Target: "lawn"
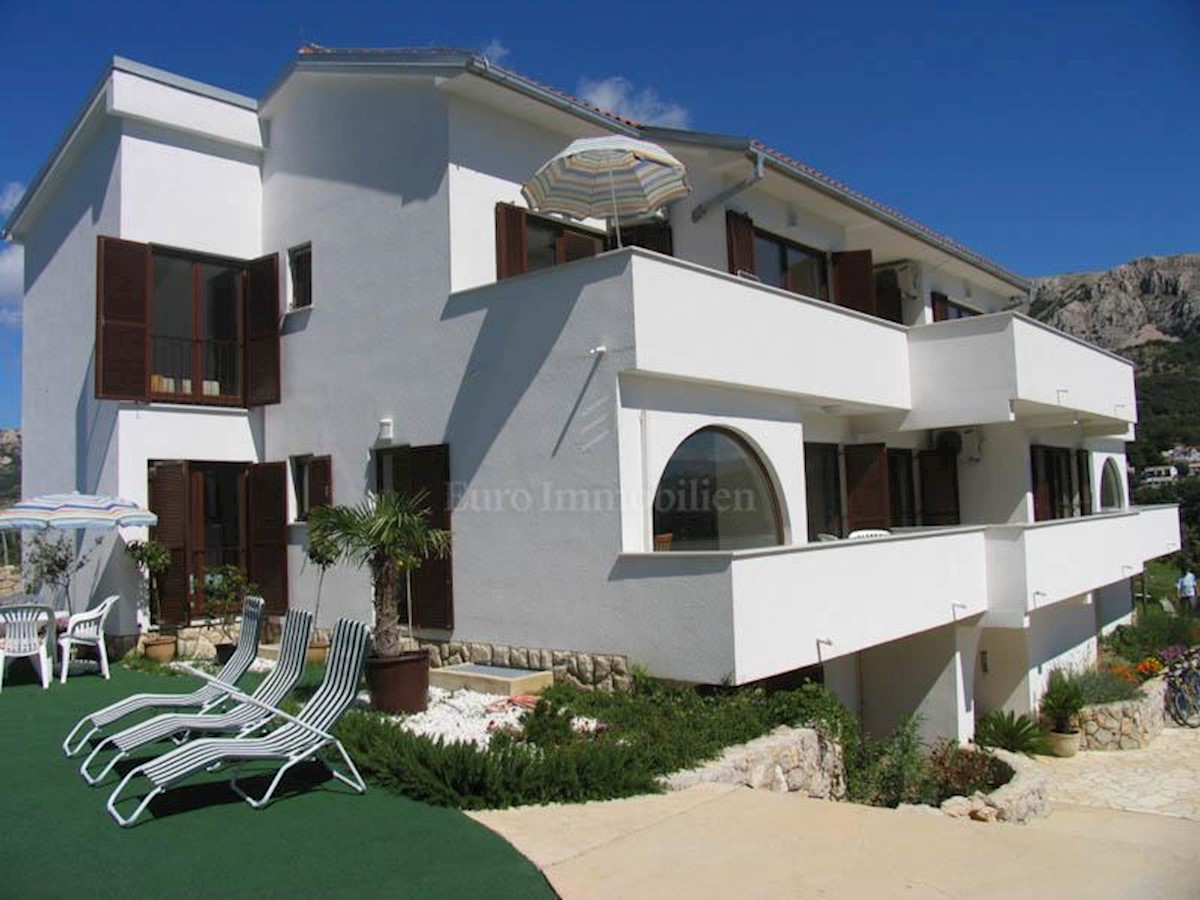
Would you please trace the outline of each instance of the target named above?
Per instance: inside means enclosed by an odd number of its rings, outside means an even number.
[[[471,896],[536,898],[555,896],[538,871],[503,840],[454,809],[432,807],[373,788],[358,796],[332,780],[322,780],[317,768],[300,775],[276,803],[258,812],[237,798],[218,775],[177,788],[151,806],[152,815],[131,829],[120,829],[103,808],[116,776],[104,786],[89,789],[78,775],[79,761],[63,757],[60,740],[81,715],[136,691],[185,691],[195,688],[196,680],[131,671],[114,664],[110,683],[91,675],[72,678],[43,692],[25,662],[12,662],[0,699],[0,812],[6,825],[2,894],[22,898],[57,897],[77,893],[93,898],[123,898],[159,894],[181,897],[298,897]]]
[[[1147,561],[1145,568],[1145,578],[1146,590],[1150,599],[1157,601],[1162,597],[1174,602],[1176,597],[1176,581],[1179,576],[1178,567],[1171,562],[1171,558]]]

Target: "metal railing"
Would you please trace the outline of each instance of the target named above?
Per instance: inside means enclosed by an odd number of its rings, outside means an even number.
[[[151,360],[150,393],[157,395],[188,396],[216,400],[242,397],[242,374],[243,342],[236,340],[201,339],[153,335],[151,339]],[[202,372],[202,377],[196,378],[197,368]]]

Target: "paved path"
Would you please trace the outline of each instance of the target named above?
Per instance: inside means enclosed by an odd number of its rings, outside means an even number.
[[[1200,822],[1081,806],[1058,805],[1051,817],[1025,826],[978,823],[923,814],[820,801],[724,785],[700,785],[679,793],[581,805],[533,807],[477,813],[472,816],[505,837],[538,866],[563,898],[753,897],[757,898],[960,898],[978,900],[1028,895],[1061,898],[1200,898]]]
[[[1200,821],[1200,730],[1171,727],[1164,730],[1148,748],[1134,751],[1082,752],[1068,759],[1038,757],[1051,777],[1050,794],[1052,801],[1174,816]]]

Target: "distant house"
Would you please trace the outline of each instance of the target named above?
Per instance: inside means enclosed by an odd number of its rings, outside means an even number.
[[[1176,482],[1179,477],[1175,465],[1145,466],[1141,471],[1141,484],[1148,486],[1158,486],[1170,484]]]
[[[1093,658],[1098,634],[1130,616],[1130,582],[1147,560],[1179,549],[1178,510],[1130,508],[1123,474],[1137,413],[1130,362],[1012,311],[1029,283],[986,257],[754,139],[649,127],[612,116],[466,51],[313,51],[300,54],[259,101],[116,58],[5,228],[26,247],[23,393],[26,494],[77,487],[149,503],[175,562],[164,583],[164,622],[180,627],[205,614],[204,571],[222,562],[244,564],[275,614],[313,603],[319,573],[305,562],[306,514],[320,503],[356,503],[376,489],[427,490],[438,522],[454,530],[453,557],[421,568],[414,582],[414,627],[423,640],[510,662],[553,660],[561,677],[608,685],[615,658],[672,680],[740,684],[785,674],[818,676],[878,733],[915,710],[927,734],[969,738],[978,711],[1033,709],[1052,667]],[[625,224],[625,247],[616,249],[600,223],[569,221],[525,209],[520,184],[572,138],[626,134],[660,142],[686,164],[694,193],[661,216]],[[336,567],[324,581],[322,617],[371,615],[366,574]],[[138,629],[136,572],[120,551],[99,560],[95,581],[126,599],[112,626],[126,635]]]

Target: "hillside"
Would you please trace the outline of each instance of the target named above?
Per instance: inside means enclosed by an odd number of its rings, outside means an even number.
[[[1053,276],[1035,280],[1029,312],[1035,318],[1131,358],[1136,363],[1139,404],[1138,440],[1130,449],[1131,462],[1140,467],[1158,462],[1158,452],[1180,443],[1200,446],[1200,252],[1172,256],[1140,258],[1107,271]]]
[[[19,499],[21,486],[21,440],[19,430],[0,430],[0,508],[10,505]]]

